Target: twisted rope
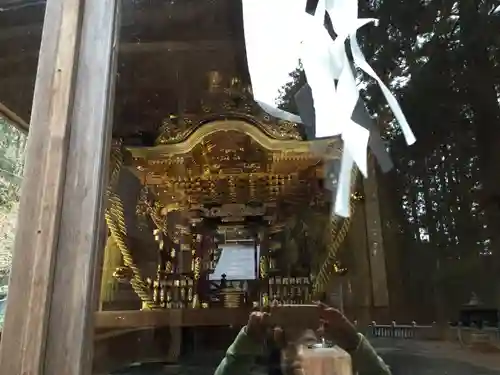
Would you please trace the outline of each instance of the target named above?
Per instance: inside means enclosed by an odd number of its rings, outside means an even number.
[[[123,204],[119,196],[113,191],[118,181],[119,174],[123,163],[121,151],[118,147],[112,149],[110,158],[111,164],[111,170],[110,183],[106,192],[108,202],[108,206],[105,213],[105,219],[112,236],[122,255],[124,265],[128,267],[132,272],[131,285],[134,291],[148,308],[154,308],[155,304],[150,294],[147,286],[142,277],[140,270],[134,261],[130,250],[126,242],[127,234],[127,230],[125,221]]]
[[[318,273],[313,286],[314,294],[324,292],[331,278],[335,273],[334,266],[340,246],[341,246],[347,236],[352,220],[352,218],[355,212],[355,201],[351,197],[350,204],[350,216],[344,219],[343,220],[340,229],[336,230],[340,221],[337,217],[333,217],[330,223],[330,228],[332,241],[329,243],[327,255]],[[358,173],[358,169],[354,168],[351,175],[352,181],[351,188],[356,184]]]

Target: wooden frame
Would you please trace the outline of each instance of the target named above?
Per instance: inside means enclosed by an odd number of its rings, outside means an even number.
[[[37,75],[23,184],[7,310],[0,349],[0,367],[5,374],[18,375],[90,374],[93,328],[93,313],[97,304],[93,292],[99,290],[96,272],[101,259],[104,224],[102,215],[103,195],[111,134],[110,112],[114,72],[113,60],[117,46],[116,40],[117,0],[48,0]]]

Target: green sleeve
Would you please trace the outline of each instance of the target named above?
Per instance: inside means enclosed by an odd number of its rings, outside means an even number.
[[[246,327],[243,327],[232,344],[228,349],[225,356],[220,363],[215,371],[214,375],[248,375],[255,362],[256,358],[263,353],[263,345],[251,339],[246,333]]]
[[[391,375],[391,372],[389,368],[385,363],[378,355],[375,350],[369,342],[363,335],[359,334],[360,338],[360,342],[356,350],[350,353],[352,360],[354,372],[360,375]]]

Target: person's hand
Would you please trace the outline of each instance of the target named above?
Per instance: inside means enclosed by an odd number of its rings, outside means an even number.
[[[328,306],[321,302],[317,304],[320,310],[320,317],[322,325],[319,332],[327,335],[325,336],[329,336],[341,347],[347,351],[352,351],[356,349],[360,341],[360,338],[354,325],[337,309]]]
[[[261,341],[265,339],[268,331],[270,327],[270,314],[267,312],[263,312],[257,311],[251,313],[246,327],[246,332],[248,336],[257,341]]]

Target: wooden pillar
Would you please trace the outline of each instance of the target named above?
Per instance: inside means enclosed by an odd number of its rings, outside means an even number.
[[[371,315],[372,297],[370,267],[367,250],[368,246],[366,231],[366,219],[365,208],[363,202],[359,202],[351,219],[351,225],[347,236],[346,243],[351,255],[352,270],[350,269],[348,275],[348,283],[344,287],[344,292],[345,304],[351,318],[359,321],[361,325],[366,325],[370,323],[372,319]]]
[[[366,219],[366,228],[367,234],[370,265],[372,280],[373,306],[379,309],[389,307],[389,298],[387,280],[385,257],[384,244],[382,232],[382,223],[380,213],[380,205],[376,174],[375,163],[374,158],[369,158],[369,174],[370,178],[364,180],[365,203]]]
[[[117,0],[48,0],[38,67],[21,200],[8,302],[0,351],[0,367],[2,374],[17,375],[52,375],[57,374],[90,375],[93,327],[93,313],[97,306],[99,286],[98,275],[104,244],[103,195],[110,140],[110,90],[114,73],[113,56],[116,43]]]

